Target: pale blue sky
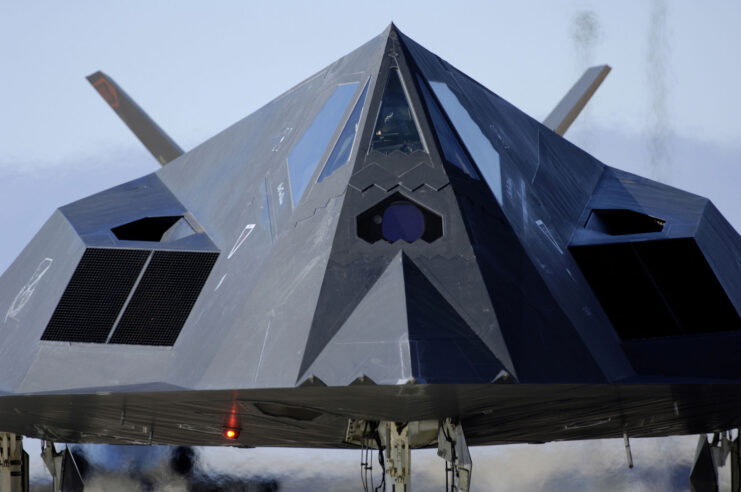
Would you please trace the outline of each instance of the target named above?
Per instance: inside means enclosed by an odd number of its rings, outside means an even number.
[[[0,273],[5,269],[57,206],[158,169],[158,165],[83,78],[99,68],[113,77],[186,151],[381,32],[392,19],[403,32],[541,121],[589,64],[609,63],[614,69],[567,137],[609,164],[709,196],[737,229],[741,229],[741,208],[737,190],[741,181],[741,72],[739,64],[741,1],[640,1],[599,2],[579,1],[460,2],[383,0],[370,2],[331,1],[293,2],[92,2],[0,2],[0,228]],[[503,483],[534,488],[564,474],[556,465],[572,466],[611,450],[606,473],[580,474],[584,487],[636,489],[636,481],[622,469],[621,442],[601,442],[599,450],[588,444],[506,448],[475,452],[474,481],[487,469],[506,474]],[[694,443],[680,440],[645,443],[645,450],[681,450],[690,460]],[[642,465],[669,477],[681,457],[658,462],[648,451]],[[506,469],[485,463],[509,463]],[[295,454],[281,462],[286,468]],[[354,467],[355,456],[344,461]]]
[[[137,2],[119,5],[106,2],[3,2],[0,6],[0,109],[0,163],[5,166],[16,164],[48,165],[78,156],[105,154],[113,147],[130,147],[133,141],[125,128],[109,114],[82,77],[100,68],[111,75],[182,145],[189,148],[266,103],[277,95],[377,34],[392,20],[409,35],[536,118],[543,118],[583,69],[585,57],[596,63],[610,63],[615,69],[594,100],[592,114],[599,123],[641,133],[650,104],[645,70],[653,2],[636,0],[615,2],[558,1],[482,2],[399,1],[351,2]],[[721,142],[738,139],[741,98],[736,95],[741,82],[737,51],[741,46],[738,22],[741,17],[741,3],[728,1],[696,2],[676,0],[666,4],[668,99],[673,132]],[[599,32],[587,58],[576,47],[572,36],[574,16],[583,11],[593,11]]]

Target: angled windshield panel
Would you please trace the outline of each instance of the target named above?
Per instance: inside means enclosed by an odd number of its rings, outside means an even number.
[[[348,162],[357,133],[360,116],[361,115],[369,83],[367,82],[348,120],[341,134],[318,179],[318,183],[329,176],[336,170]]]
[[[484,178],[500,204],[502,203],[502,193],[500,163],[499,155],[490,142],[455,95],[445,83],[441,82],[430,81],[430,85],[447,115]]]
[[[348,106],[357,87],[358,83],[353,83],[338,86],[315,118],[312,123],[292,150],[287,160],[294,207],[298,204],[338,125]]]
[[[437,104],[430,93],[421,77],[417,75],[419,86],[424,98],[425,104],[429,111],[432,122],[446,160],[459,168],[469,176],[475,179],[479,179],[478,175],[469,160],[461,146],[457,138],[449,126]]]
[[[377,151],[388,154],[396,150],[408,153],[424,149],[420,136],[397,69],[393,68],[389,72],[387,83],[382,97],[382,101],[375,127],[373,138],[371,142],[370,151]]]

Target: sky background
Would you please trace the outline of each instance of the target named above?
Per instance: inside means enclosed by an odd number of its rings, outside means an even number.
[[[0,2],[0,273],[6,269],[56,207],[159,169],[155,161],[83,78],[99,68],[110,75],[187,151],[373,37],[393,21],[406,34],[538,120],[543,120],[588,65],[609,63],[614,69],[566,136],[607,164],[709,197],[737,230],[741,230],[741,201],[737,190],[741,181],[741,72],[739,65],[741,2],[641,1],[600,2],[578,1],[462,2],[377,0],[373,2],[161,2]],[[637,467],[628,471],[621,441],[473,449],[475,490],[674,490],[685,486],[696,438],[633,440]],[[359,486],[356,453],[270,450],[210,450],[202,452],[203,465],[215,470],[281,476],[283,490],[345,489]],[[442,463],[431,453],[414,454],[417,484],[443,484]],[[33,473],[42,476],[38,458]]]

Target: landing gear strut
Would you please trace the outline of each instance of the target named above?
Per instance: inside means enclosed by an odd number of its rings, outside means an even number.
[[[466,492],[469,490],[472,470],[472,462],[461,426],[448,418],[441,423],[438,434],[438,455],[446,461],[446,490]]]
[[[731,492],[741,492],[741,483],[739,453],[741,433],[734,440],[730,432],[716,432],[710,442],[706,435],[700,435],[694,461],[690,475],[690,487],[692,492],[717,492],[719,480],[718,473],[720,467],[724,467],[730,455]]]
[[[412,448],[431,447],[437,442],[439,456],[445,459],[446,481],[446,490],[465,492],[469,491],[472,465],[461,425],[452,419],[447,418],[441,421],[430,420],[407,422],[370,422],[362,420],[350,420],[346,434],[346,442],[359,445],[363,453],[361,460],[361,473],[364,489],[368,491],[372,490],[372,460],[368,456],[368,449],[377,449],[380,456],[386,456],[381,460],[383,477],[377,490],[383,489],[388,492],[411,492],[411,452]],[[371,481],[363,474],[371,469]]]
[[[43,441],[41,456],[46,467],[52,476],[53,488],[53,492],[83,492],[84,488],[84,483],[73,457],[68,448],[60,452],[56,452],[53,441]]]
[[[22,441],[22,436],[17,434],[0,432],[0,491],[17,492],[27,492],[29,489],[29,458],[27,453],[23,450]]]

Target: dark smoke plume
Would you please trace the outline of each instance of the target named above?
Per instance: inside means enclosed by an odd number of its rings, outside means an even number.
[[[602,37],[601,29],[597,15],[592,11],[587,10],[577,12],[574,16],[571,23],[571,38],[575,48],[578,58],[579,69],[582,70],[594,63],[593,56],[594,47],[601,41]]]
[[[670,47],[667,24],[667,5],[665,0],[653,0],[651,7],[648,29],[646,65],[646,75],[649,92],[650,113],[649,126],[649,141],[648,148],[651,166],[655,179],[665,180],[670,172],[670,162],[668,141],[670,134],[670,124],[668,112]]]
[[[602,40],[603,36],[599,20],[596,13],[590,10],[582,10],[576,12],[572,18],[570,29],[570,36],[573,45],[575,57],[575,75],[580,76],[589,67],[595,64],[594,54],[595,48]],[[590,117],[591,109],[589,103],[581,113],[578,119],[581,128],[580,135],[580,140],[583,145],[590,139],[591,130]]]

